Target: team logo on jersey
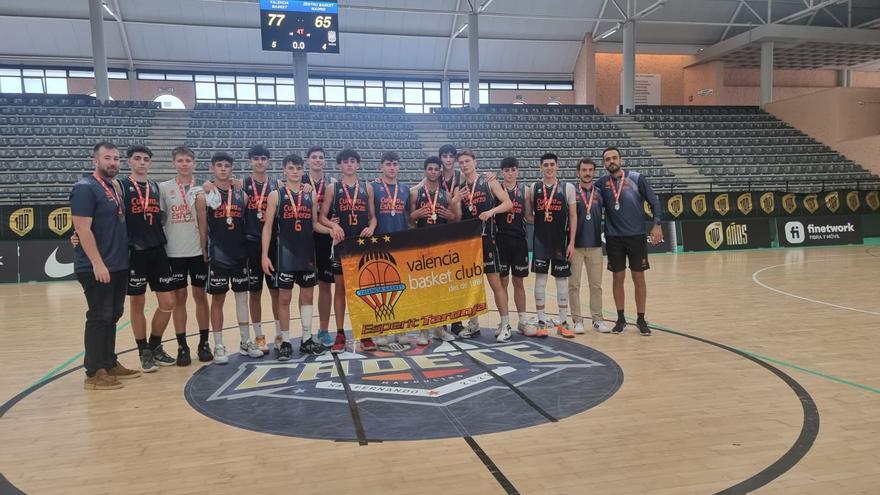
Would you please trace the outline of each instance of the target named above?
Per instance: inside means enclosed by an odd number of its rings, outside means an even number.
[[[253,359],[233,353],[227,366],[205,366],[191,377],[185,388],[185,398],[197,411],[223,423],[252,430],[280,435],[338,440],[354,440],[358,426],[352,419],[352,408],[358,409],[363,433],[368,441],[443,438],[503,431],[546,423],[548,419],[516,393],[524,394],[535,406],[557,420],[585,411],[612,396],[622,383],[622,371],[611,358],[591,348],[561,339],[519,339],[506,343],[495,343],[491,330],[483,329],[484,336],[466,341],[450,342],[437,341],[400,352],[370,352],[354,350],[335,355],[310,356],[299,355],[288,361]],[[254,414],[255,410],[273,412],[269,414]]]
[[[9,226],[12,231],[20,237],[24,237],[34,228],[35,218],[34,208],[30,207],[16,209],[9,217]]]
[[[847,205],[852,212],[856,212],[860,207],[860,202],[859,195],[858,191],[850,191],[846,196],[846,201]]]
[[[836,213],[840,206],[840,199],[839,192],[835,191],[829,193],[824,196],[824,202],[828,210],[832,212],[832,213]]]
[[[749,215],[753,208],[753,202],[751,193],[742,193],[737,199],[737,207],[740,212],[744,215]]]
[[[59,236],[66,234],[72,227],[72,215],[70,207],[60,207],[51,211],[48,217],[48,228],[54,233]]]
[[[875,212],[880,207],[880,192],[876,191],[870,191],[865,197],[866,204]]]
[[[804,208],[808,210],[811,214],[818,210],[819,206],[819,203],[817,194],[809,194],[803,198],[803,204]]]
[[[355,294],[365,303],[373,309],[377,320],[386,321],[394,319],[394,307],[406,288],[402,281],[394,258],[390,253],[383,251],[372,251],[361,256],[358,266],[359,273],[358,284]]]
[[[764,192],[760,197],[759,202],[762,210],[768,215],[772,214],[775,210],[775,194],[772,192]]]
[[[797,209],[796,194],[790,193],[782,196],[781,200],[783,209],[788,213],[791,214]]]
[[[707,200],[705,194],[698,194],[692,198],[691,203],[691,207],[694,214],[700,217],[706,213],[707,209]]]
[[[682,194],[677,194],[670,197],[667,202],[667,210],[673,217],[677,218],[683,213],[684,209],[684,203]]]
[[[730,199],[728,193],[724,193],[715,197],[713,203],[716,212],[721,216],[725,216],[730,210]]]

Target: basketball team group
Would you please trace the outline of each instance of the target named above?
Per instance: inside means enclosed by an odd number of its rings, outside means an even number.
[[[600,164],[608,172],[597,179],[597,162],[585,157],[576,164],[577,181],[563,182],[559,176],[560,159],[553,153],[545,153],[537,164],[521,165],[540,168],[540,179],[528,184],[519,178],[521,167],[515,156],[502,159],[499,166],[479,170],[476,154],[447,145],[423,161],[424,177],[416,186],[399,182],[400,155],[392,151],[382,153],[377,178],[365,178],[360,153],[348,147],[335,154],[337,177],[325,173],[326,151],[319,146],[281,158],[281,175],[270,177],[270,151],[260,144],[248,149],[249,173],[234,176],[235,160],[227,151],[212,154],[208,181],[195,180],[196,154],[185,146],[171,151],[176,178],[159,183],[148,178],[153,152],[140,144],[124,150],[129,176],[119,177],[122,151],[106,140],[93,148],[94,171],[75,184],[69,197],[74,226],[75,273],[87,301],[84,366],[86,390],[120,389],[123,381],[169,366],[188,366],[193,361],[187,338],[187,299],[193,297],[199,336],[196,359],[225,365],[230,360],[224,338],[224,306],[231,288],[240,336],[239,354],[258,359],[272,352],[279,362],[294,358],[290,321],[298,321],[301,332],[298,351],[305,356],[344,352],[348,349],[399,351],[430,344],[432,339],[447,341],[478,337],[482,331],[477,317],[437,328],[348,342],[345,330],[346,293],[341,261],[345,237],[368,237],[462,221],[482,222],[483,270],[500,317],[494,339],[507,343],[516,334],[539,339],[553,333],[569,339],[591,327],[595,332],[621,334],[626,329],[624,281],[628,267],[634,288],[639,335],[652,334],[645,317],[648,245],[662,242],[660,204],[644,175],[625,169],[620,150],[612,146],[603,151]],[[121,366],[115,352],[117,323],[123,314],[127,295],[141,370]],[[605,323],[602,307],[603,241],[618,315],[612,327]],[[263,327],[262,292],[265,284],[270,295],[274,343],[268,343]],[[173,323],[178,347],[176,359],[165,352],[162,342],[168,323]],[[524,278],[534,273],[534,316],[527,314]],[[551,274],[555,283],[556,319],[546,313],[547,282]],[[581,310],[580,287],[584,270],[589,290],[589,321]],[[512,286],[516,323],[511,323],[508,287]],[[296,290],[298,319],[291,319],[291,306]],[[147,303],[146,286],[155,294],[155,303]],[[314,303],[319,317],[317,332],[313,331]],[[530,254],[526,224],[533,224]],[[648,203],[654,218],[646,220],[644,203]],[[330,328],[331,308],[335,319],[335,333]],[[150,322],[144,315],[154,308]]]

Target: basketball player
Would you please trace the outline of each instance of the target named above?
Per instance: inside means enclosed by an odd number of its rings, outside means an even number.
[[[329,229],[313,220],[317,207],[313,200],[314,193],[303,190],[303,159],[293,153],[283,159],[283,169],[286,180],[284,186],[269,194],[262,236],[262,266],[265,274],[271,276],[271,284],[279,290],[279,303],[278,308],[283,340],[280,346],[275,348],[277,359],[282,362],[291,359],[293,350],[290,340],[290,307],[294,283],[300,287],[299,304],[302,328],[302,337],[299,349],[301,354],[320,355],[326,352],[327,348],[313,338],[311,332],[314,288],[317,283],[314,254],[314,232],[329,234]],[[270,246],[275,246],[275,252],[271,251]]]
[[[427,158],[424,162],[424,179],[421,185],[415,187],[410,190],[410,214],[409,219],[410,225],[419,228],[459,221],[461,217],[460,203],[451,201],[451,195],[440,184],[440,177],[442,166],[441,158],[435,156]],[[435,338],[445,341],[455,340],[455,334],[448,331],[445,325],[435,329]],[[428,330],[421,330],[418,343],[427,342],[430,335]]]
[[[441,184],[447,194],[451,195],[461,183],[461,172],[455,169],[455,165],[457,160],[457,149],[452,144],[445,144],[440,147],[438,153],[442,162],[443,167],[442,169]]]
[[[335,281],[331,265],[331,255],[333,240],[329,235],[320,233],[315,228],[314,236],[315,260],[318,282],[318,300],[319,328],[317,336],[318,342],[328,347],[333,344],[334,338],[329,331],[329,324],[332,300],[331,284]],[[337,180],[324,174],[325,160],[325,150],[317,145],[307,149],[308,173],[303,178],[303,182],[312,186],[314,193],[313,197],[318,210],[320,210],[325,194],[327,186]],[[319,221],[314,221],[312,225],[317,225]]]
[[[408,228],[407,216],[410,205],[410,187],[400,183],[397,178],[400,168],[400,158],[398,153],[393,151],[385,151],[380,158],[381,176],[375,181],[370,184],[372,188],[374,206],[377,222],[376,234],[385,234],[402,231]],[[409,336],[405,333],[399,333],[395,336],[398,344],[405,345],[409,343]],[[390,338],[381,336],[376,339],[377,346],[387,346]],[[420,345],[426,345],[430,342],[420,334],[416,342]],[[389,350],[400,351],[404,348],[394,346]]]
[[[164,351],[161,344],[163,334],[171,318],[175,303],[174,278],[165,249],[166,239],[163,230],[160,203],[160,192],[158,184],[147,177],[153,153],[148,147],[140,145],[129,146],[126,154],[131,176],[120,180],[123,197],[130,251],[130,273],[127,293],[130,298],[131,325],[140,356],[142,370],[147,373],[156,371],[158,367],[175,365],[175,360]],[[146,320],[144,312],[146,286],[148,282],[151,290],[155,293],[158,305],[152,317],[149,343],[146,336]]]
[[[590,311],[593,329],[601,333],[607,333],[612,330],[604,323],[602,312],[602,258],[601,217],[604,204],[601,195],[593,185],[593,181],[596,165],[592,159],[582,158],[578,164],[577,172],[579,179],[576,198],[577,214],[577,225],[574,250],[571,261],[572,269],[568,290],[574,324],[575,334],[584,334],[583,317],[581,312],[580,289],[582,267],[586,267],[590,298]]]
[[[624,283],[627,261],[633,281],[637,311],[637,327],[641,335],[650,337],[651,331],[645,319],[646,295],[646,285],[644,271],[649,269],[647,246],[648,239],[654,245],[662,243],[661,212],[659,200],[645,178],[637,172],[624,170],[622,157],[618,148],[610,147],[604,150],[602,154],[604,166],[609,174],[600,178],[595,185],[601,194],[604,202],[606,248],[608,259],[608,270],[613,273],[613,294],[618,315],[617,320],[611,332],[619,335],[626,328]],[[643,205],[646,200],[650,204],[653,214],[653,225],[647,238],[645,225]]]
[[[529,274],[529,250],[526,237],[525,218],[531,219],[531,189],[517,183],[518,175],[518,160],[514,157],[507,157],[502,160],[500,165],[504,188],[512,202],[512,207],[506,214],[496,218],[497,233],[496,240],[499,259],[499,271],[501,284],[506,293],[511,274],[514,297],[514,301],[517,313],[517,331],[528,336],[535,336],[527,324],[525,313],[526,309],[526,300],[524,280]]]
[[[533,253],[532,272],[536,274],[535,285],[535,297],[537,317],[536,336],[547,336],[549,321],[545,313],[545,295],[548,273],[552,271],[556,284],[559,313],[559,318],[555,325],[557,333],[566,338],[574,338],[575,334],[568,324],[568,279],[571,275],[570,261],[574,247],[577,225],[577,214],[575,188],[573,184],[561,182],[557,176],[558,168],[558,157],[552,153],[545,153],[541,158],[542,179],[531,185],[532,209],[534,213]]]
[[[210,315],[215,344],[214,364],[228,364],[228,356],[222,339],[223,321],[223,306],[230,282],[234,293],[236,312],[241,338],[239,353],[252,357],[262,357],[263,353],[249,337],[247,293],[248,289],[247,258],[245,231],[247,196],[241,189],[234,188],[231,182],[233,158],[226,152],[215,152],[211,159],[214,189],[206,195],[200,195],[197,199],[200,235],[206,260],[209,264],[208,272],[207,291],[211,296]]]
[[[142,372],[128,369],[119,364],[115,353],[116,323],[123,314],[129,266],[127,234],[120,187],[114,179],[119,171],[119,151],[113,143],[102,141],[95,145],[93,151],[94,174],[78,181],[73,187],[70,197],[73,224],[79,240],[79,245],[75,251],[74,271],[84,293],[88,307],[84,332],[84,366],[86,374],[84,385],[85,390],[110,390],[124,387],[119,380],[140,377]]]
[[[473,152],[467,149],[459,152],[457,158],[461,171],[463,182],[454,195],[454,201],[462,202],[462,220],[468,220],[477,218],[483,222],[482,242],[483,246],[483,272],[492,290],[501,321],[497,341],[504,342],[510,340],[512,333],[509,322],[507,293],[500,281],[496,240],[496,226],[494,216],[498,213],[507,213],[512,207],[512,203],[507,193],[497,180],[490,180],[480,176],[477,171],[477,162]],[[480,332],[478,317],[471,317],[466,328],[459,331],[458,338],[468,338],[478,336]]]
[[[334,307],[337,331],[331,352],[340,353],[344,351],[346,339],[344,331],[344,322],[346,302],[342,265],[342,246],[339,239],[352,236],[367,237],[372,236],[377,224],[373,200],[373,189],[357,177],[361,159],[357,151],[346,147],[335,156],[341,172],[341,180],[326,186],[327,201],[322,202],[319,221],[331,230],[332,235],[337,242],[333,249],[332,268],[335,280]],[[364,351],[373,351],[378,348],[372,338],[363,338],[361,342]],[[338,216],[337,223],[330,219]]]
[[[172,149],[172,163],[178,174],[175,178],[159,184],[160,207],[163,215],[164,230],[167,241],[166,250],[174,279],[174,289],[175,302],[172,316],[178,345],[177,366],[187,366],[191,363],[190,350],[186,339],[187,313],[187,293],[188,277],[195,306],[195,316],[199,331],[199,343],[197,347],[197,356],[200,362],[210,362],[214,358],[208,341],[209,335],[209,307],[205,287],[207,282],[208,268],[204,258],[200,238],[197,212],[195,207],[197,198],[204,195],[202,188],[196,184],[193,174],[195,166],[195,156],[192,150],[183,146]]]

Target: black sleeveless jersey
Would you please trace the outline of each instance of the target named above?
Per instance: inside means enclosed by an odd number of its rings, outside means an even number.
[[[479,214],[495,207],[496,203],[496,199],[484,177],[478,177],[475,185],[472,183],[463,182],[461,186],[465,193],[464,199],[462,202],[462,220],[466,220],[478,218]],[[487,236],[491,237],[495,235],[496,229],[494,220],[492,219],[484,223],[483,236]]]
[[[459,170],[454,170],[453,176],[449,180],[443,179],[442,171],[439,180],[441,188],[449,194],[451,195],[455,188],[459,187],[462,183],[462,179],[461,174]]]
[[[215,210],[209,207],[207,211],[209,235],[209,258],[211,262],[223,268],[237,268],[244,265],[246,259],[245,210],[246,206],[244,198],[244,192],[233,188],[231,202],[227,203],[230,191],[217,188],[217,191],[221,198],[221,203]]]
[[[333,203],[331,207],[331,217],[335,216],[339,218],[339,224],[345,233],[346,237],[358,236],[363,229],[369,226],[369,215],[367,207],[368,195],[366,182],[360,180],[353,186],[347,186],[340,180],[335,183],[334,192]],[[355,189],[357,189],[357,194],[355,197]],[[349,193],[346,195],[345,189]]]
[[[313,203],[313,193],[308,193],[280,188],[278,192],[278,206],[276,211],[275,228],[277,239],[277,256],[275,270],[284,272],[303,271],[311,272],[315,270],[312,209]]]
[[[304,184],[308,184],[312,186],[313,190],[312,196],[317,205],[317,209],[320,211],[327,188],[331,184],[335,184],[335,180],[325,174],[319,181],[313,181],[307,172],[302,175],[302,181]],[[323,234],[314,232],[313,236],[323,236],[329,239],[329,234]],[[331,211],[328,215],[331,219],[333,215],[331,207]]]
[[[130,249],[140,251],[166,245],[166,239],[161,221],[160,206],[160,194],[158,185],[155,181],[138,182],[129,177],[118,180],[122,191],[126,220],[126,225]]]
[[[248,202],[246,210],[246,223],[245,230],[247,239],[253,241],[259,241],[261,238],[265,212],[267,207],[268,194],[277,189],[277,182],[273,179],[267,176],[267,182],[257,182],[250,176],[244,179],[243,188],[248,197]]]
[[[536,181],[532,187],[533,198],[532,203],[534,214],[534,228],[533,247],[535,259],[564,259],[568,240],[567,236],[569,215],[569,211],[566,196],[567,185],[559,180],[554,194],[552,186],[544,186],[543,181]],[[552,197],[545,198],[545,189],[548,196],[552,194]]]
[[[438,189],[433,192],[429,192],[426,186],[422,186],[418,188],[415,208],[431,207],[436,193],[436,206],[441,206],[445,208],[449,208],[449,194],[438,183]],[[430,217],[420,218],[416,224],[416,228],[422,228],[428,226],[445,224],[449,222],[438,215],[435,220]]]
[[[508,212],[496,217],[497,234],[521,238],[525,238],[526,234],[524,218],[525,200],[525,186],[518,182],[513,189],[505,189],[511,199],[513,206]]]

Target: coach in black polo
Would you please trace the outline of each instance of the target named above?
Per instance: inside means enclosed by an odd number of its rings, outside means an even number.
[[[86,390],[105,390],[123,388],[119,380],[141,376],[141,371],[130,370],[120,365],[115,354],[116,324],[123,313],[128,279],[129,260],[128,255],[128,240],[120,186],[115,179],[119,171],[119,149],[111,142],[101,142],[95,145],[93,152],[94,172],[76,183],[71,191],[70,200],[74,227],[80,243],[75,250],[75,272],[85,294],[88,310],[86,314],[84,367],[87,375],[84,386]]]

